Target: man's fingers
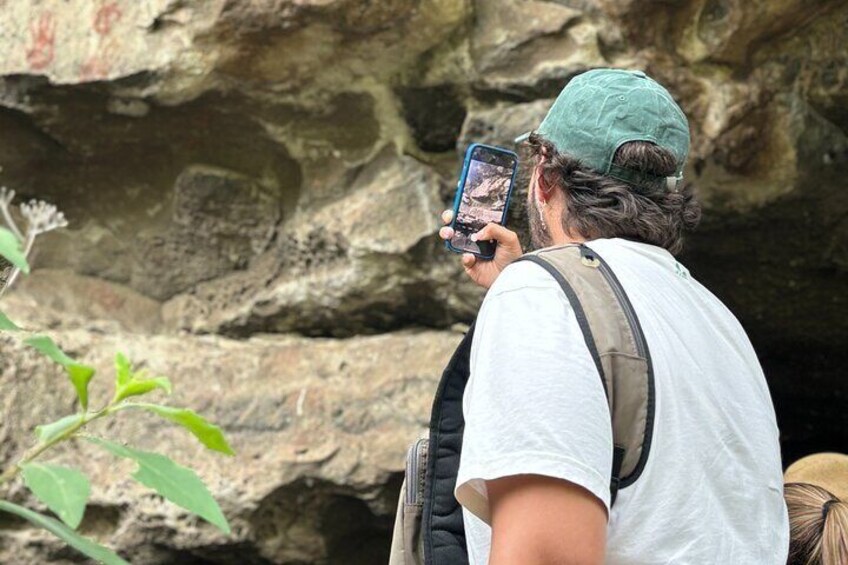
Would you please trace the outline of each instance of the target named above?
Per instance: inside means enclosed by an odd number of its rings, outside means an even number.
[[[442,211],[441,218],[444,224],[450,224],[453,218],[453,211],[449,209]]]
[[[496,223],[489,223],[470,237],[474,241],[486,241],[495,240],[500,244],[509,247],[515,247],[520,246],[517,234],[501,225]]]
[[[466,268],[472,268],[476,262],[476,256],[470,253],[464,253],[461,258],[462,265]]]
[[[454,233],[453,227],[445,226],[439,229],[439,236],[444,240],[449,240],[453,237]]]

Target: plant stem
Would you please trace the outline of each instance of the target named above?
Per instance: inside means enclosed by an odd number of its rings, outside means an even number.
[[[113,412],[116,408],[113,404],[109,404],[108,406],[99,411],[90,413],[82,414],[79,421],[57,436],[45,442],[40,442],[24,454],[19,461],[7,469],[0,477],[0,485],[14,478],[20,471],[22,466],[36,458],[55,445],[72,437],[80,430],[89,423],[105,416]]]
[[[6,204],[4,199],[4,203],[0,204],[0,211],[2,211],[2,214],[8,227],[16,236],[20,241],[24,241],[24,237],[18,227],[16,223],[12,217],[8,208],[8,204]]]
[[[21,271],[19,267],[14,267],[4,286],[0,290],[0,297],[14,284]],[[23,252],[25,258],[28,259],[37,234],[32,230],[27,233],[27,235]]]

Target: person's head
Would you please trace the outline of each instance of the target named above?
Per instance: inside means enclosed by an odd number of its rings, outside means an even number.
[[[790,527],[790,540],[789,565],[841,565],[848,564],[848,501],[841,500],[824,488],[809,483],[789,483],[784,486],[784,495],[787,505]]]
[[[597,69],[577,76],[564,88],[538,129],[516,140],[525,141],[532,171],[528,193],[528,209],[533,245],[541,247],[564,241],[614,237],[625,237],[660,246],[676,254],[682,247],[683,233],[694,228],[700,219],[700,210],[691,186],[682,183],[682,172],[689,150],[689,131],[686,117],[665,89],[642,72],[606,69]]]
[[[794,463],[785,472],[784,496],[787,506],[790,528],[789,565],[842,565],[848,563],[848,456],[834,453],[821,453],[806,457]]]

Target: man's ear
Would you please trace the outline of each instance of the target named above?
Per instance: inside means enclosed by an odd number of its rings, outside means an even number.
[[[543,202],[547,202],[552,196],[551,186],[544,177],[541,171],[541,167],[536,165],[534,172],[538,194],[538,198]]]

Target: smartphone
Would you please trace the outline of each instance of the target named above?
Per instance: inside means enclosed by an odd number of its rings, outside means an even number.
[[[510,198],[518,166],[518,156],[513,152],[502,148],[475,143],[467,148],[454,202],[452,227],[454,231],[453,237],[446,242],[446,247],[452,251],[460,253],[471,253],[483,259],[491,259],[495,256],[496,241],[472,241],[469,237],[489,223],[505,223]]]

